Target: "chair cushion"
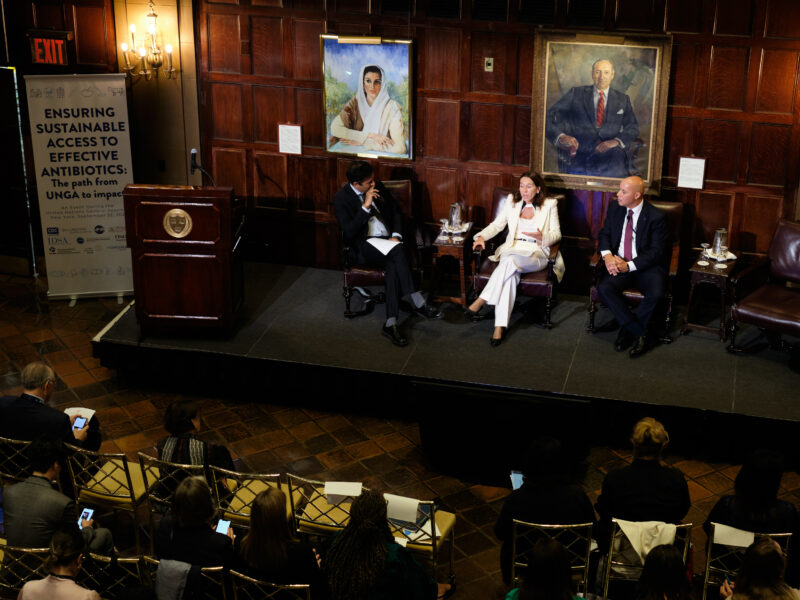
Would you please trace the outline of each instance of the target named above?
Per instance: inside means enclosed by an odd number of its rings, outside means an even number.
[[[370,267],[362,265],[356,265],[348,269],[344,269],[344,278],[345,286],[349,287],[375,285],[385,285],[385,271],[382,269]]]
[[[228,504],[227,510],[224,510],[225,519],[241,525],[248,526],[249,522],[250,506],[257,495],[268,488],[276,486],[272,482],[244,479],[241,484],[236,490]],[[286,508],[287,520],[291,515],[291,504],[288,485],[280,483],[280,488],[284,493],[286,497]],[[299,502],[301,496],[299,492],[295,492],[294,496],[295,502]]]
[[[124,473],[125,466],[120,459],[116,458],[105,462],[88,483],[86,487],[80,491],[79,497],[80,501],[115,507],[130,510],[139,504],[146,492],[146,488],[140,464],[125,460],[131,478],[132,492],[127,489],[127,483]],[[124,482],[124,486],[116,486]]]
[[[439,533],[437,545],[451,534],[455,524],[456,518],[455,514],[445,511],[436,510],[435,515],[436,527]],[[429,538],[426,544],[424,538],[420,538],[423,543],[415,543],[409,542],[406,547],[410,551],[417,554],[432,556],[432,545]],[[403,538],[402,533],[397,532],[394,537]]]
[[[736,321],[753,324],[761,328],[780,331],[791,335],[800,336],[800,290],[788,288],[781,285],[768,284],[758,289],[737,303],[732,308],[732,318]]]
[[[343,502],[334,506],[328,503],[323,488],[314,490],[308,501],[297,516],[298,528],[301,532],[322,535],[330,535],[342,529],[349,520],[349,510],[351,502]]]

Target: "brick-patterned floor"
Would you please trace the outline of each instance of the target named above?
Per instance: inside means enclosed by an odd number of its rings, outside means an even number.
[[[322,479],[361,480],[370,488],[421,498],[440,498],[443,505],[457,514],[456,565],[459,587],[456,597],[464,600],[503,598],[506,591],[499,576],[499,544],[491,531],[507,490],[470,483],[432,471],[421,452],[418,428],[413,422],[366,417],[259,402],[227,401],[201,396],[204,440],[227,445],[242,468],[271,472],[290,472]],[[71,309],[66,301],[47,301],[42,281],[35,285],[32,279],[0,275],[0,390],[4,394],[20,393],[18,372],[29,361],[40,359],[51,364],[59,377],[54,401],[58,407],[86,406],[97,410],[104,436],[102,450],[123,452],[133,457],[137,451],[149,449],[165,432],[162,427],[163,409],[177,396],[122,380],[92,357],[90,340],[120,309],[115,299],[82,299]],[[730,493],[739,466],[670,455],[666,460],[683,471],[689,482],[692,504],[687,520],[699,525],[693,529],[695,571],[702,567],[705,536],[699,527],[720,494]],[[629,448],[593,447],[589,455],[583,484],[594,502],[606,473],[632,459]],[[800,494],[800,475],[790,471],[784,476],[782,496],[796,502]]]

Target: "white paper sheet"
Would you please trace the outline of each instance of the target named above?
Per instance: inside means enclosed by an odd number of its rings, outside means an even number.
[[[754,533],[747,531],[735,528],[722,524],[714,523],[714,543],[743,548],[750,546],[754,541]]]
[[[87,420],[91,420],[95,413],[95,410],[89,408],[83,407],[71,407],[64,410],[64,411],[70,418],[74,415],[80,416],[86,418]]]
[[[279,152],[293,154],[302,154],[302,145],[301,126],[298,125],[278,124]]]
[[[366,241],[375,247],[379,251],[384,255],[387,255],[392,249],[396,245],[400,243],[400,242],[382,238],[370,238]]]
[[[348,497],[356,497],[360,495],[362,491],[362,482],[329,482],[331,481],[325,483],[324,490],[328,504],[338,504]]]
[[[388,503],[387,508],[387,515],[389,519],[397,520],[412,523],[416,522],[418,512],[419,500],[417,499],[399,496],[391,494],[385,493],[384,496]]]
[[[701,158],[680,157],[677,187],[682,188],[703,189],[703,183],[706,159]]]

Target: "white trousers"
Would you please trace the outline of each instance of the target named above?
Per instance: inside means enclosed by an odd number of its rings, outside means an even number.
[[[543,270],[547,265],[548,260],[537,255],[529,256],[509,254],[504,254],[501,258],[480,296],[487,303],[495,306],[495,327],[507,327],[510,315],[514,307],[517,289],[522,273],[533,272]]]

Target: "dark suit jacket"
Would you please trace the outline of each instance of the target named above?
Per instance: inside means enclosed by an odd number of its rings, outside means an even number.
[[[5,397],[0,402],[0,435],[14,439],[30,441],[41,435],[46,435],[74,445],[76,441],[72,433],[70,418],[66,413],[41,402],[35,397],[24,393],[18,397]]]
[[[338,221],[346,244],[351,246],[351,259],[362,262],[361,248],[367,239],[368,223],[371,215],[362,209],[361,199],[347,183],[334,196],[333,201],[335,214]],[[402,212],[391,194],[379,181],[376,185],[381,197],[374,202],[390,233],[396,232],[402,235],[404,222]]]
[[[641,213],[637,222],[635,239],[637,256],[633,261],[638,272],[656,266],[668,267],[667,262],[669,258],[668,250],[670,234],[665,214],[645,200]],[[622,238],[624,225],[628,210],[620,206],[615,200],[609,203],[606,218],[598,239],[598,253],[607,250],[616,255]]]
[[[52,487],[46,479],[36,476],[30,476],[25,480],[4,489],[5,527],[8,545],[22,547],[49,547],[53,533],[60,528],[77,526],[78,515],[75,503],[69,498]]]

